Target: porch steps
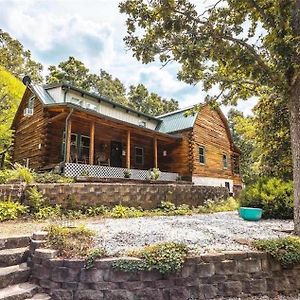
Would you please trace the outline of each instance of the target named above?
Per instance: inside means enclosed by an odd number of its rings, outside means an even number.
[[[7,267],[9,266],[21,264],[23,262],[27,261],[27,259],[29,255],[29,251],[28,247],[24,247],[22,248],[8,249],[0,250],[0,267]]]
[[[42,289],[37,285],[29,282],[31,271],[30,267],[26,264],[30,253],[29,249],[31,238],[28,236],[15,236],[17,237],[0,238],[0,300],[50,300],[51,298],[46,294],[41,294]]]
[[[30,269],[27,265],[27,263],[22,263],[22,264],[6,267],[0,268],[0,288],[4,288],[10,285],[15,284],[21,283],[25,282],[29,280],[30,273]]]
[[[17,248],[28,247],[30,243],[31,237],[27,235],[23,235],[21,236],[17,236],[4,238],[0,238],[0,250],[7,249],[13,249]]]
[[[9,286],[0,290],[0,300],[20,300],[29,299],[33,297],[39,290],[39,288],[37,285],[29,283],[19,283],[21,284],[17,284]]]

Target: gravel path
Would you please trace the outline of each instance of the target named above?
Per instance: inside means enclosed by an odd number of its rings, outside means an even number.
[[[293,221],[271,220],[263,220],[256,222],[248,222],[241,219],[236,212],[224,212],[226,213],[203,214],[199,215],[187,216],[157,217],[148,217],[124,219],[103,219],[100,221],[89,223],[88,226],[97,232],[97,237],[98,244],[104,246],[110,254],[114,254],[121,253],[127,250],[159,242],[171,241],[182,242],[194,247],[196,251],[201,253],[226,250],[243,250],[248,249],[248,246],[240,242],[256,239],[267,238],[273,238],[288,235],[281,231],[291,230],[293,227]]]

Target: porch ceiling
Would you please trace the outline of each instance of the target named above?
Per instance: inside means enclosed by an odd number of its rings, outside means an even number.
[[[91,124],[93,123],[101,125],[118,129],[124,131],[130,131],[135,134],[147,136],[151,137],[155,137],[160,140],[171,143],[181,140],[181,137],[159,132],[133,124],[110,117],[104,115],[100,113],[90,110],[88,113],[86,109],[82,109],[78,106],[73,104],[68,103],[64,103],[60,104],[52,105],[47,105],[47,110],[56,114],[49,119],[49,122],[54,123],[58,120],[65,119],[72,108],[74,111],[71,117],[75,123],[77,118],[85,121]]]

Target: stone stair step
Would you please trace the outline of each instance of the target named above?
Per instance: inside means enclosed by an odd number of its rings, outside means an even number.
[[[29,278],[31,272],[29,267],[28,267],[26,263],[22,263],[22,264],[6,267],[0,268],[0,289],[5,288],[10,285],[18,284],[19,283],[26,282]]]
[[[27,299],[34,296],[39,290],[40,289],[38,285],[27,283],[22,283],[20,284],[12,285],[2,289],[0,289],[0,300],[22,300]],[[45,300],[47,299],[46,297]]]
[[[12,249],[16,248],[27,247],[29,246],[31,237],[27,235],[19,235],[21,236],[16,236],[4,238],[0,238],[0,250],[7,249]]]
[[[38,293],[40,294],[36,294],[31,298],[27,298],[24,300],[49,300],[53,299],[47,294],[43,293]]]
[[[0,267],[4,267],[21,264],[21,263],[26,262],[29,255],[29,249],[28,247],[24,247],[22,248],[8,249],[0,250]]]

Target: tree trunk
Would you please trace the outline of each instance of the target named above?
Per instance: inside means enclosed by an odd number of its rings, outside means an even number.
[[[300,236],[300,79],[299,77],[293,86],[291,90],[289,102],[290,120],[290,125],[291,143],[293,163],[293,171],[294,193],[294,230],[296,235]]]

